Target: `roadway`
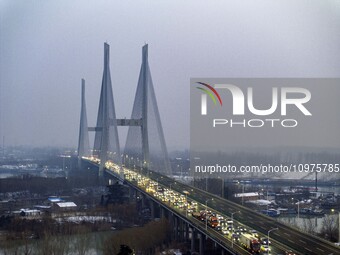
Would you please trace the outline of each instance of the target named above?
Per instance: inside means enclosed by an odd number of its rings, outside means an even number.
[[[270,239],[272,243],[272,247],[276,247],[276,250],[273,250],[271,254],[278,254],[286,251],[288,247],[295,252],[302,255],[340,255],[340,248],[325,240],[309,234],[300,231],[292,227],[283,224],[270,217],[256,212],[250,209],[202,190],[186,184],[180,183],[168,177],[153,171],[143,170],[134,170],[146,176],[162,185],[183,194],[183,191],[189,191],[188,198],[196,201],[204,205],[208,200],[209,208],[223,215],[230,216],[233,212],[234,216],[234,219],[266,236],[269,230],[275,228],[279,229],[270,233]],[[209,237],[211,236],[222,242],[220,233],[212,229],[208,228]],[[187,219],[196,225],[203,223],[198,223],[196,219],[191,216]],[[183,215],[184,213],[175,208],[169,208],[174,210]],[[240,254],[250,254],[244,251]],[[134,183],[130,183],[133,185],[139,187]],[[108,173],[113,174],[109,169]]]
[[[280,229],[270,232],[270,239],[272,243],[279,247],[283,245],[290,247],[300,254],[307,255],[340,255],[340,248],[325,240],[300,231],[292,227],[283,224],[268,216],[255,212],[250,209],[232,202],[189,185],[180,183],[170,178],[155,172],[150,171],[149,176],[154,180],[158,179],[159,183],[166,186],[171,188],[182,193],[185,189],[191,193],[187,196],[203,204],[209,199],[214,198],[213,200],[210,200],[209,206],[215,210],[220,212],[226,215],[230,215],[235,212],[240,212],[234,214],[234,219],[256,230],[264,235],[267,235],[269,229],[278,228]],[[145,175],[148,174],[146,170],[143,170]]]

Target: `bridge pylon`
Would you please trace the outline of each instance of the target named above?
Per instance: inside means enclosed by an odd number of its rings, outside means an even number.
[[[81,166],[81,161],[82,157],[89,156],[91,155],[90,151],[89,142],[88,126],[87,117],[86,107],[85,94],[85,81],[83,78],[81,81],[81,104],[80,125],[79,131],[78,150],[77,149],[78,156],[78,167],[80,170]]]
[[[121,158],[116,119],[115,106],[113,96],[109,62],[110,47],[106,42],[104,45],[104,67],[98,111],[96,128],[88,130],[95,131],[94,147],[93,151],[93,155],[100,159],[99,175],[100,179],[103,175],[103,171],[105,167],[105,163],[109,160],[111,160],[119,166],[121,165]]]
[[[106,42],[104,45],[104,67],[98,113],[96,126],[87,128],[87,124],[84,89],[82,93],[82,108],[79,138],[78,155],[81,161],[81,156],[87,156],[83,149],[88,147],[88,135],[87,131],[95,131],[94,145],[92,155],[100,160],[99,173],[99,178],[103,177],[103,171],[108,160],[112,160],[115,164],[121,167],[123,158],[125,163],[129,162],[128,166],[131,167],[131,161],[133,161],[133,165],[153,170],[168,175],[172,174],[166,146],[155,94],[152,81],[148,60],[148,45],[145,45],[142,50],[142,63],[134,102],[131,119],[117,119],[116,117],[111,80],[109,64],[109,46]],[[118,135],[117,126],[129,126],[125,148],[123,156],[121,155]]]
[[[135,98],[131,118],[135,120],[141,120],[141,127],[131,126],[129,128],[124,153],[125,156],[132,158],[134,162],[139,161],[141,162],[140,166],[168,175],[172,174],[162,126],[154,89],[149,65],[148,58],[148,46],[147,44],[142,47],[142,61]]]

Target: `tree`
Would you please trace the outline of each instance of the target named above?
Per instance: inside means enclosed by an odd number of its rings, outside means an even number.
[[[337,240],[338,234],[337,236],[338,228],[338,218],[333,215],[325,215],[324,220],[323,218],[322,225],[321,234],[327,239],[333,242],[334,242]]]
[[[311,218],[303,218],[303,225],[302,229],[306,232],[310,234],[315,234],[316,232],[316,230],[317,226],[316,221]]]
[[[158,222],[150,222],[147,224],[145,226],[131,229],[125,229],[116,233],[111,237],[106,240],[103,247],[103,251],[105,255],[120,254],[121,248],[120,250],[122,244],[133,248],[137,254],[155,254],[155,248],[161,245],[168,240],[170,235],[169,224],[167,220],[163,219]]]
[[[120,250],[118,254],[116,255],[132,255],[133,253],[133,251],[129,246],[125,245],[120,245]]]
[[[91,236],[89,232],[90,232],[90,229],[88,227],[84,226],[79,226],[77,229],[77,233],[76,240],[74,244],[74,246],[76,254],[81,255],[85,255],[90,245]]]

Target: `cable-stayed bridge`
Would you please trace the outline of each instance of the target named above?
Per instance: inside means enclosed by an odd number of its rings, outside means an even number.
[[[155,94],[148,59],[148,44],[142,48],[142,63],[132,113],[130,119],[117,119],[116,117],[109,63],[109,45],[104,43],[104,67],[96,126],[88,127],[86,111],[85,94],[85,81],[82,79],[82,93],[78,151],[78,162],[80,167],[83,163],[89,163],[98,167],[98,173],[100,180],[104,183],[104,172],[112,178],[118,179],[129,185],[131,189],[140,194],[144,199],[149,201],[153,213],[158,206],[161,216],[166,216],[172,224],[175,240],[191,240],[191,251],[197,250],[201,254],[205,254],[207,244],[212,243],[215,248],[223,254],[286,254],[333,255],[340,254],[340,249],[329,242],[278,222],[274,219],[253,211],[247,208],[201,190],[192,186],[178,182],[173,179]],[[243,236],[250,236],[243,234],[251,229],[257,231],[260,237],[270,237],[271,245],[266,249],[250,247],[246,240],[235,236],[236,229],[241,232]],[[208,211],[230,221],[229,230],[223,231],[209,224],[207,215],[203,221],[190,212],[194,207],[195,211],[204,211],[208,216]],[[129,126],[124,152],[121,152],[118,133],[118,126]],[[89,145],[89,131],[95,132],[94,146],[92,151]]]

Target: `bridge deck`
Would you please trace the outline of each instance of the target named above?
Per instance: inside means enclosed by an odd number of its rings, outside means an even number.
[[[199,203],[201,209],[204,209],[206,201],[209,200],[209,209],[214,211],[222,215],[229,216],[234,213],[234,220],[240,222],[239,224],[244,225],[258,231],[262,236],[266,236],[268,231],[273,228],[280,228],[276,231],[271,232],[270,237],[273,249],[271,254],[278,254],[288,250],[295,250],[298,254],[319,255],[335,255],[340,254],[340,249],[331,243],[325,240],[309,234],[304,233],[299,230],[281,223],[272,218],[254,211],[250,209],[232,202],[189,185],[177,182],[170,178],[159,173],[143,169],[136,170],[128,169],[124,170],[137,173],[150,179],[158,183],[179,193],[184,195],[183,191],[189,191],[188,198]],[[185,210],[177,208],[169,203],[161,201],[148,192],[136,182],[125,179],[128,184],[150,197],[150,198],[178,216],[215,241],[225,248],[231,250],[231,239],[221,233],[211,228],[205,229],[205,224],[190,215],[186,215]],[[233,250],[240,254],[250,254],[234,242]],[[116,173],[111,169],[107,169],[107,172],[117,178],[121,179],[121,176]],[[99,162],[91,162],[97,165]]]

